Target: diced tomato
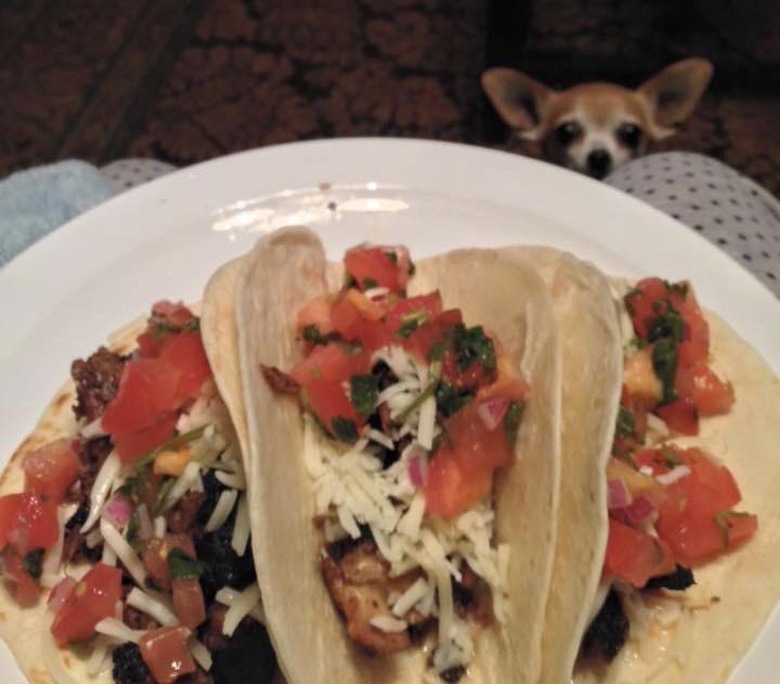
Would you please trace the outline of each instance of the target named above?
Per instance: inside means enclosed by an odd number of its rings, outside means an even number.
[[[446,433],[452,445],[456,458],[466,472],[470,473],[485,470],[490,470],[507,465],[511,462],[512,456],[503,421],[494,427],[487,426],[479,414],[481,402],[474,399],[448,418],[444,424]]]
[[[96,563],[67,596],[55,616],[51,628],[52,634],[60,646],[75,642],[84,641],[92,637],[97,623],[105,618],[114,616],[117,602],[121,599],[122,591],[121,586],[122,572],[120,568],[107,565],[103,563]]]
[[[37,602],[42,590],[37,580],[30,574],[25,566],[24,559],[13,547],[9,546],[2,551],[2,571],[4,579],[11,585],[15,599],[21,606],[32,606]]]
[[[70,594],[76,588],[77,582],[72,576],[66,576],[54,586],[47,600],[47,606],[52,612],[56,613],[64,603]]]
[[[495,383],[479,388],[476,399],[479,401],[483,401],[500,398],[512,401],[522,401],[526,398],[529,388],[528,384],[523,380],[515,376],[499,376]]]
[[[341,335],[344,339],[349,341],[358,340],[367,346],[371,346],[370,342],[377,326],[377,322],[383,314],[383,309],[377,305],[375,305],[357,290],[351,290],[340,293],[333,302],[331,310],[331,318],[333,329]]]
[[[405,324],[417,319],[420,323],[435,320],[442,312],[442,304],[441,295],[437,290],[428,294],[398,299],[387,313],[385,320],[388,328],[395,333],[399,332]]]
[[[41,499],[38,495],[30,492],[8,495],[0,497],[0,548],[4,548],[7,544],[11,544],[22,557],[34,549],[49,549],[56,543],[59,533],[57,518],[56,505],[53,501]]]
[[[462,460],[458,459],[450,447],[442,445],[434,453],[428,468],[428,478],[423,490],[425,497],[427,511],[432,515],[447,518],[453,517],[478,501],[489,495],[492,485],[492,469],[486,468],[471,471],[465,468]]]
[[[647,278],[640,281],[625,297],[625,302],[629,310],[635,332],[640,339],[648,341],[648,326],[670,307],[679,314],[683,322],[682,342],[679,352],[679,362],[685,366],[701,361],[706,361],[709,353],[709,332],[708,327],[691,287],[686,283],[669,284],[659,278]]]
[[[606,572],[612,574],[637,587],[643,587],[651,577],[672,573],[675,568],[674,559],[665,543],[618,521],[610,517],[609,522],[609,534],[604,566]]]
[[[197,398],[204,383],[212,377],[211,369],[205,351],[200,334],[193,332],[185,332],[177,334],[170,334],[166,336],[165,344],[160,354],[160,359],[168,362],[180,370],[181,376],[176,389],[174,400],[174,407],[178,408],[190,400]]]
[[[697,408],[700,415],[704,416],[721,415],[729,412],[734,402],[734,390],[731,384],[720,380],[713,370],[702,363],[698,363],[692,366],[685,367],[679,364],[675,377],[675,389],[679,396],[690,400]]]
[[[348,396],[348,389],[344,387],[346,380],[315,380],[308,383],[305,387],[306,399],[310,408],[324,427],[332,435],[338,437],[346,436],[354,428],[354,437],[357,438],[357,432],[365,421],[365,417],[359,414]]]
[[[147,331],[137,336],[136,341],[140,356],[146,358],[157,358],[162,350],[164,343],[164,336],[155,334],[151,332]]]
[[[67,492],[78,476],[80,471],[80,461],[79,457],[73,448],[71,440],[62,438],[54,441],[32,452],[25,457],[23,465],[25,476],[25,490],[36,494],[43,498],[58,504],[62,502]]]
[[[749,514],[725,512],[716,517],[697,517],[686,511],[684,515],[669,523],[659,523],[659,532],[663,539],[667,540],[677,562],[687,567],[692,567],[724,552],[751,537],[757,529],[757,516]]]
[[[168,684],[175,681],[181,676],[194,672],[196,667],[186,643],[190,635],[190,631],[187,627],[180,626],[176,627],[164,627],[149,631],[140,638],[139,647],[142,658],[150,670],[155,681],[159,684]]]
[[[156,585],[168,591],[171,587],[171,580],[170,569],[167,558],[170,551],[175,548],[180,550],[192,558],[196,558],[196,552],[192,538],[187,534],[167,534],[164,539],[153,537],[146,541],[142,554],[142,560],[146,569]]]
[[[156,423],[162,415],[175,409],[182,372],[178,367],[162,359],[149,359],[139,358],[129,361],[124,365],[117,394],[107,407],[101,421],[103,429],[110,434],[135,432]]]
[[[408,253],[405,248],[391,247],[369,247],[365,246],[351,249],[345,253],[344,262],[347,273],[354,279],[359,289],[366,290],[372,287],[386,287],[393,293],[402,293],[408,281],[410,264]]]
[[[133,461],[166,442],[173,437],[177,420],[176,413],[169,413],[163,415],[156,423],[135,432],[127,433],[117,433],[112,436],[115,448],[122,463],[128,463]]]
[[[316,326],[321,335],[326,335],[334,331],[334,328],[331,316],[331,303],[327,295],[323,295],[313,299],[306,304],[298,311],[296,328],[299,334],[302,334],[305,329],[311,326]]]
[[[355,374],[365,374],[370,372],[370,356],[364,352],[354,353],[348,346],[338,343],[316,346],[309,355],[290,370],[289,375],[304,388],[313,381],[326,380],[345,380]]]
[[[188,307],[181,302],[172,302],[168,300],[161,300],[153,305],[152,310],[153,315],[164,319],[172,326],[178,328],[183,328],[192,322],[195,317]]]
[[[189,578],[172,580],[172,599],[175,613],[182,624],[193,630],[205,621],[207,616],[204,598],[200,583],[197,578]]]
[[[654,411],[666,424],[668,428],[677,434],[682,435],[697,435],[699,431],[699,427],[698,412],[696,407],[690,399],[680,398],[657,408]]]

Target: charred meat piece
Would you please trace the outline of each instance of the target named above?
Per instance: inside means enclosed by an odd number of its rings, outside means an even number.
[[[398,632],[385,632],[371,625],[371,619],[378,617],[393,617],[388,604],[388,598],[391,592],[403,593],[421,575],[416,571],[393,579],[389,575],[389,564],[380,554],[374,542],[367,538],[348,548],[337,560],[326,553],[321,560],[321,572],[334,604],[345,618],[347,631],[350,637],[367,651],[374,654],[385,655],[404,650],[412,644],[412,637],[409,630]],[[418,628],[432,620],[411,610],[404,618],[410,626]]]
[[[83,501],[88,501],[94,482],[101,467],[113,448],[112,443],[109,437],[98,437],[79,441],[76,448],[81,464],[81,470],[79,476],[79,482],[80,488],[77,496]]]
[[[112,653],[112,660],[113,664],[112,671],[113,679],[116,684],[155,684],[155,680],[152,676],[150,671],[143,660],[138,646],[134,643],[128,642],[114,649]]]
[[[71,375],[76,385],[77,401],[73,409],[77,418],[86,418],[87,422],[91,422],[100,417],[108,404],[117,393],[120,379],[126,358],[112,352],[105,347],[101,347],[86,360],[79,359],[73,362],[71,368]]]
[[[586,632],[581,647],[581,652],[585,657],[610,662],[617,656],[627,639],[629,631],[629,622],[624,610],[620,596],[614,589],[610,589],[605,602]]]
[[[63,563],[72,563],[87,562],[91,564],[97,563],[102,558],[102,549],[100,545],[93,548],[87,546],[84,535],[80,533],[80,529],[88,517],[89,503],[85,500],[65,524],[63,546],[61,559]]]
[[[688,568],[677,564],[674,572],[662,576],[651,578],[643,588],[647,590],[670,589],[668,590],[682,591],[695,584],[693,572]]]
[[[287,374],[275,367],[271,367],[261,364],[260,369],[264,378],[271,389],[275,392],[283,394],[288,394],[297,395],[300,387],[297,381]]]
[[[206,494],[202,492],[192,491],[188,491],[182,497],[165,515],[168,530],[172,533],[177,534],[188,533],[192,532],[198,523],[199,513],[201,507],[206,499]]]

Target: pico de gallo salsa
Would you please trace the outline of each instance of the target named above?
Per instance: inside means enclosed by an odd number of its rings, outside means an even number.
[[[164,301],[156,303],[132,354],[119,354],[102,347],[87,359],[74,361],[71,372],[76,392],[77,433],[53,441],[23,456],[24,491],[0,497],[0,553],[2,577],[21,606],[35,605],[46,591],[53,657],[46,663],[56,672],[61,666],[55,649],[86,643],[90,654],[84,662],[91,675],[110,669],[116,683],[192,681],[204,682],[271,681],[276,661],[264,628],[251,552],[243,467],[227,412],[217,393],[200,335],[199,320],[185,305]]]
[[[497,339],[480,325],[467,325],[459,308],[446,308],[438,291],[407,297],[406,289],[415,267],[404,247],[359,246],[348,251],[344,259],[346,282],[338,292],[317,297],[297,311],[296,330],[306,355],[291,369],[263,368],[267,380],[277,391],[294,393],[324,438],[317,453],[306,456],[318,503],[317,525],[322,528],[326,544],[320,567],[333,601],[345,619],[348,635],[365,649],[378,655],[400,651],[420,642],[439,626],[439,639],[431,663],[445,682],[459,681],[473,652],[465,618],[503,619],[501,569],[507,549],[497,549],[492,539],[491,492],[495,471],[511,463],[528,387],[514,372]],[[480,530],[486,551],[477,549],[471,531],[484,522]],[[370,584],[351,571],[355,567],[372,568]],[[439,552],[421,563],[422,547]],[[362,491],[353,496],[353,484]]]
[[[695,583],[693,570],[731,550],[754,535],[758,525],[757,516],[736,509],[743,497],[729,468],[710,453],[698,447],[683,448],[668,441],[678,435],[698,435],[700,418],[728,413],[735,401],[733,386],[719,377],[710,366],[709,328],[690,285],[650,278],[641,281],[622,298],[635,336],[628,345],[624,373],[624,382],[611,459],[608,465],[609,534],[603,573],[631,588],[647,591],[663,589],[683,591]],[[615,616],[622,611],[619,599],[607,601],[594,622],[596,632],[610,633],[599,655],[611,661],[625,640],[629,623]],[[604,626],[608,624],[619,625],[623,633],[619,638]]]

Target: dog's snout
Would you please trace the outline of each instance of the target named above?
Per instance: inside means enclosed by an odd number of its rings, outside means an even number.
[[[586,160],[588,173],[596,178],[601,179],[605,177],[610,170],[612,158],[609,152],[603,149],[595,149],[588,153]]]

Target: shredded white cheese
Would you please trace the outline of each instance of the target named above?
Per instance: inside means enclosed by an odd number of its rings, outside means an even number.
[[[657,475],[655,478],[661,485],[669,485],[691,474],[691,468],[685,465],[678,465],[667,473]]]
[[[188,641],[188,646],[193,658],[200,667],[207,672],[211,669],[213,662],[211,654],[207,647],[193,636],[191,636]]]
[[[90,494],[90,508],[88,517],[80,529],[81,534],[87,533],[97,522],[101,514],[103,505],[111,491],[113,483],[119,474],[122,465],[116,451],[112,451],[106,459],[98,472]]]
[[[133,577],[137,585],[144,587],[147,576],[147,573],[142,562],[136,553],[130,545],[119,532],[104,517],[100,522],[100,530],[106,543],[121,560],[129,574]]]
[[[239,498],[237,512],[231,542],[231,546],[238,556],[243,556],[246,551],[250,535],[250,526],[248,504],[246,493],[242,493]]]
[[[174,612],[167,606],[163,602],[161,596],[154,597],[135,586],[127,596],[126,603],[131,606],[149,615],[159,622],[162,626],[175,626],[180,623]]]
[[[391,633],[396,633],[404,631],[408,628],[408,624],[406,621],[383,615],[372,617],[369,622],[372,626],[384,632]]]
[[[238,498],[238,492],[234,489],[228,489],[223,491],[220,495],[216,505],[209,519],[206,524],[205,528],[207,532],[211,532],[221,528],[228,518]]]
[[[223,633],[228,637],[232,635],[239,624],[250,612],[254,606],[260,603],[260,589],[256,582],[243,591],[238,593],[225,614],[223,625]]]
[[[138,643],[140,639],[146,632],[143,630],[133,630],[121,621],[115,618],[104,618],[96,624],[95,631],[99,633],[116,639],[121,642],[127,642]]]

